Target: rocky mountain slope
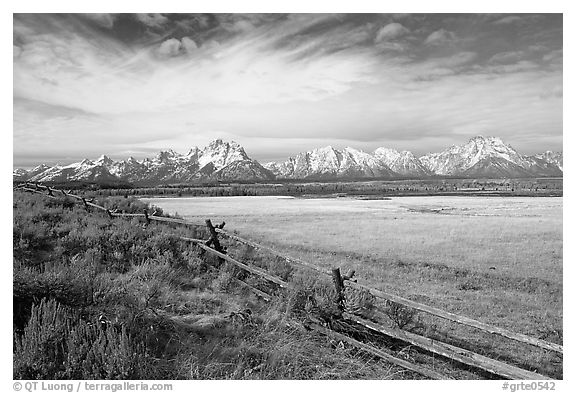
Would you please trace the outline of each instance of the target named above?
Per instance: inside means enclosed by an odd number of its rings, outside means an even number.
[[[359,178],[386,177],[391,178],[396,176],[396,173],[392,171],[389,167],[375,157],[366,153],[349,147],[342,150],[335,149],[329,146],[306,152],[300,153],[294,157],[290,157],[287,161],[279,163],[272,162],[263,165],[279,178],[296,179]]]
[[[14,179],[43,182],[58,181],[71,181],[78,180],[95,182],[120,181],[149,184],[190,182],[197,181],[230,180],[246,181],[267,180],[273,179],[274,175],[254,160],[250,159],[242,147],[234,142],[227,143],[217,139],[203,149],[193,148],[184,156],[171,150],[159,152],[153,159],[146,158],[140,161],[131,157],[126,160],[115,161],[104,155],[94,161],[86,160],[65,166],[57,165],[53,167],[43,165],[24,173],[20,170],[14,172]]]
[[[542,177],[563,175],[563,153],[547,151],[533,156],[524,156],[498,138],[477,136],[462,145],[452,146],[439,153],[430,153],[418,158],[411,152],[381,147],[370,153],[347,147],[341,150],[328,146],[301,153],[282,162],[270,162],[263,165],[248,156],[242,146],[234,142],[227,142],[217,139],[202,149],[194,147],[186,154],[180,154],[172,150],[162,151],[152,158],[137,160],[132,157],[121,161],[115,161],[104,155],[93,161],[86,159],[73,164],[50,166],[43,164],[30,170],[16,169],[13,173],[13,179],[43,182],[81,181],[100,182],[124,181],[139,184],[185,183],[209,181],[265,181],[277,179],[302,179],[317,180],[340,179],[364,179],[425,178],[434,176],[481,177]]]
[[[430,172],[439,175],[473,177],[477,176],[488,177],[519,177],[542,176],[562,176],[562,170],[554,162],[535,156],[523,156],[510,146],[505,144],[500,138],[478,136],[471,139],[465,144],[451,147],[439,153],[431,153],[419,158],[422,163]],[[561,157],[562,153],[556,153]]]
[[[409,151],[399,151],[384,147],[378,148],[371,154],[348,148],[339,151],[329,146],[298,154],[284,162],[270,162],[263,165],[279,179],[312,179],[353,177],[364,178],[396,178],[400,177],[421,178],[433,176],[496,177],[562,176],[562,153],[548,152],[533,156],[523,156],[499,138],[478,136],[459,146],[453,146],[439,153],[431,153],[419,158]]]

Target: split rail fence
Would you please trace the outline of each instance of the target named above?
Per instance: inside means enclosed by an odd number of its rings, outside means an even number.
[[[547,380],[549,377],[484,356],[468,350],[398,328],[391,328],[347,312],[344,305],[345,286],[366,291],[377,298],[432,315],[449,321],[550,351],[563,355],[563,346],[491,325],[379,290],[361,284],[352,279],[353,271],[342,277],[339,267],[326,271],[308,262],[285,255],[269,247],[231,233],[223,229],[225,224],[213,225],[210,219],[205,220],[205,225],[181,219],[154,215],[145,210],[141,213],[127,213],[112,211],[85,198],[63,190],[57,190],[43,185],[26,183],[15,187],[15,189],[44,195],[50,198],[57,198],[57,194],[75,199],[86,207],[90,207],[103,211],[110,217],[141,217],[148,223],[155,221],[197,227],[206,227],[210,237],[206,240],[180,237],[181,240],[191,242],[201,249],[248,272],[285,289],[293,288],[291,284],[259,267],[241,262],[229,256],[219,240],[219,235],[250,247],[270,253],[289,263],[332,278],[337,294],[336,302],[343,318],[363,326],[371,331],[412,345],[462,364],[476,368],[505,379],[522,380]],[[344,335],[319,324],[315,324],[310,328],[336,340],[348,343],[379,358],[432,379],[450,379],[450,377],[427,367],[412,363],[392,355],[380,349]],[[249,289],[266,301],[270,301],[273,296],[239,280],[235,282]]]

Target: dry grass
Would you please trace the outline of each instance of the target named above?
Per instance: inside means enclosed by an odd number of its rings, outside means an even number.
[[[237,268],[225,265],[218,270],[213,267],[214,258],[198,256],[198,250],[174,237],[175,229],[154,223],[145,227],[136,220],[111,220],[102,213],[88,213],[80,206],[49,200],[40,196],[14,193],[14,274],[13,279],[14,331],[13,375],[15,379],[352,379],[418,378],[412,374],[349,348],[339,348],[327,338],[307,329],[295,321],[306,316],[306,303],[286,301],[295,298],[314,299],[315,305],[331,304],[324,286],[302,280],[297,291],[265,305],[235,285],[233,278],[240,276]],[[292,276],[292,270],[285,266],[277,273]]]
[[[394,198],[388,201],[364,201],[348,199],[291,199],[234,197],[228,198],[164,199],[151,201],[169,212],[177,212],[187,219],[201,220],[207,217],[227,221],[227,230],[234,230],[251,239],[271,246],[292,256],[313,262],[324,269],[339,265],[344,271],[354,268],[360,281],[374,287],[489,323],[553,342],[562,343],[562,198],[422,197]],[[429,326],[430,334],[445,335],[447,339],[489,355],[505,358],[507,353],[513,353],[524,359],[517,364],[538,369],[557,377],[561,375],[562,358],[507,340],[502,340],[459,326],[423,317],[423,324]]]

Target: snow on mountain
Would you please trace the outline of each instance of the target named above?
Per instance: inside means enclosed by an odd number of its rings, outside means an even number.
[[[219,139],[212,142],[202,150],[194,146],[187,154],[182,155],[172,150],[162,151],[152,158],[146,158],[140,161],[133,158],[121,161],[115,161],[104,155],[93,161],[87,159],[64,166],[58,165],[51,167],[44,165],[39,166],[28,172],[14,171],[14,178],[19,179],[43,182],[54,181],[124,181],[145,183],[182,182],[198,180],[255,180],[274,179],[272,173],[250,158],[241,146],[235,142],[228,143]]]
[[[459,146],[453,146],[439,153],[431,153],[418,158],[411,152],[380,147],[371,154],[349,147],[340,150],[328,146],[301,153],[283,162],[272,162],[262,165],[248,156],[243,148],[235,142],[225,142],[218,138],[202,149],[193,146],[184,156],[172,150],[162,151],[152,158],[146,158],[139,161],[131,157],[126,160],[116,161],[104,155],[93,161],[87,159],[67,165],[50,166],[43,164],[28,171],[17,169],[13,172],[13,180],[26,180],[42,182],[55,181],[94,181],[106,182],[125,181],[144,184],[175,183],[222,180],[229,181],[258,181],[272,180],[276,177],[283,179],[387,178],[408,177],[421,178],[436,175],[446,176],[493,177],[563,176],[563,154],[549,151],[531,156],[523,156],[499,138],[478,136]]]
[[[555,162],[549,161],[541,155],[535,155],[533,156],[524,156],[525,163],[524,167],[531,175],[536,176],[562,176],[563,174],[562,168],[558,166]]]
[[[395,172],[402,175],[418,177],[433,175],[412,152],[406,151],[396,151],[398,150],[381,147],[374,151],[374,156]]]
[[[249,160],[249,158],[242,147],[234,141],[230,143],[223,142],[221,139],[213,141],[199,153],[198,151],[198,163],[201,168],[209,163],[213,163],[216,169],[219,170],[232,163],[238,161]]]
[[[42,173],[51,168],[51,167],[45,164],[40,164],[42,165],[37,166],[29,171],[27,173],[25,176],[25,180],[31,179],[32,178]]]
[[[371,154],[348,147],[343,149],[343,159],[341,165],[341,173],[348,177],[354,177],[355,175],[361,177],[394,177],[395,173],[384,163],[383,163]]]
[[[473,169],[476,165],[479,172],[484,173],[488,171],[490,161],[493,160],[495,167],[501,167],[495,172],[502,172],[500,158],[516,166],[507,165],[511,176],[520,176],[525,175],[525,169],[528,164],[524,158],[509,145],[504,144],[500,138],[478,136],[471,139],[465,144],[457,146],[453,146],[439,153],[431,153],[421,157],[420,160],[425,167],[432,172],[439,175],[458,175],[462,174],[473,175],[475,170]]]
[[[522,166],[512,162],[503,157],[494,156],[490,156],[482,159],[466,170],[457,174],[467,177],[487,177],[491,178],[512,177],[531,177],[532,175],[530,171]]]
[[[342,150],[338,150],[330,146],[328,146],[301,153],[294,157],[290,157],[287,161],[280,163],[271,162],[263,165],[278,177],[290,179],[307,178],[351,178],[390,177],[395,174],[384,164],[380,162],[373,156],[367,153],[348,147]]]
[[[49,167],[45,166],[46,170],[39,170],[33,175],[29,173],[29,178],[26,180],[41,182],[82,181],[113,181],[118,179],[108,171],[101,163],[98,163],[85,159],[80,162],[74,163],[64,166],[57,165],[53,167]]]
[[[241,179],[260,180],[272,180],[276,177],[272,173],[256,161],[248,159],[231,162],[233,163],[225,166],[214,173],[214,177],[219,180],[232,181]]]
[[[563,154],[562,152],[558,152],[546,151],[546,152],[532,156],[538,159],[539,159],[543,160],[548,163],[556,165],[562,172],[563,170]]]
[[[24,169],[20,168],[16,168],[13,172],[13,180],[25,180],[27,177],[28,171],[27,171]]]
[[[98,159],[93,162],[106,167],[110,166],[114,164],[114,161],[107,156],[105,155],[101,155]]]

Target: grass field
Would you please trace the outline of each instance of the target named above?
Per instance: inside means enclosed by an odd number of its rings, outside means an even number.
[[[236,231],[244,236],[325,268],[338,266],[345,270],[355,268],[359,282],[428,304],[516,331],[558,343],[562,343],[562,198],[438,197],[400,197],[389,200],[360,200],[348,198],[331,198],[309,199],[274,197],[225,197],[221,198],[178,198],[144,199],[168,212],[199,222],[210,217],[215,223],[224,220],[229,231]],[[526,357],[537,363],[555,362],[547,355],[528,347]]]
[[[310,299],[330,306],[330,292],[321,291],[324,287],[294,271],[291,290],[283,292],[266,303],[236,283],[241,272],[228,265],[220,266],[217,257],[202,255],[189,243],[180,241],[177,236],[192,233],[182,227],[172,228],[162,223],[146,225],[139,219],[111,219],[100,211],[88,211],[79,202],[69,198],[49,199],[41,195],[13,192],[13,378],[20,380],[83,379],[87,380],[196,379],[418,379],[422,376],[348,347],[336,346],[332,340],[305,327],[304,323],[321,311],[307,306]],[[129,198],[107,198],[95,202],[113,210],[135,213],[149,207]],[[452,370],[450,364],[434,362],[436,370]],[[456,369],[458,378],[479,378]],[[201,230],[192,235],[198,237],[207,235]],[[247,281],[255,285],[262,284],[248,277]],[[405,348],[395,348],[388,352],[401,351]]]

